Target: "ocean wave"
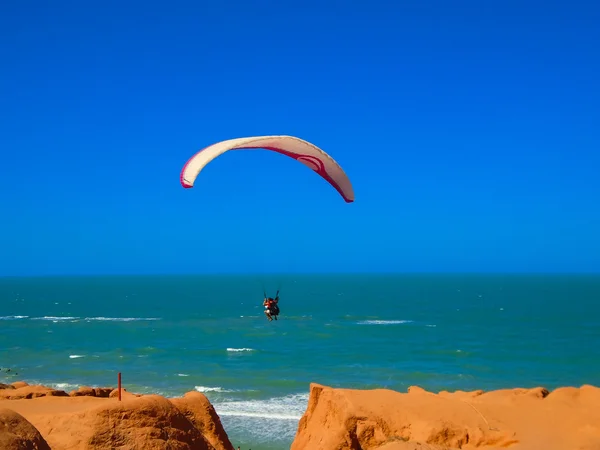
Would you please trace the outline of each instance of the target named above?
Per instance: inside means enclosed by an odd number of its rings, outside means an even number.
[[[230,352],[248,352],[255,351],[254,349],[250,348],[227,348],[227,351]]]
[[[44,383],[43,385],[54,389],[68,391],[79,389],[80,385],[69,383]]]
[[[221,416],[226,416],[247,417],[268,419],[283,420],[292,420],[296,421],[300,419],[302,415],[295,415],[275,413],[261,412],[254,412],[232,411],[233,412],[225,411],[221,411],[217,413]]]
[[[44,316],[40,317],[33,317],[29,320],[41,320],[57,322],[60,321],[69,321],[76,322],[82,320],[89,322],[95,321],[106,322],[104,321],[121,322],[146,321],[155,321],[162,320],[162,318],[148,317],[105,317],[101,316],[97,317],[85,317],[63,316]],[[30,316],[6,316],[4,317],[0,317],[0,320],[6,320],[25,319]]]
[[[199,386],[195,386],[195,390],[202,393],[212,392],[223,393],[234,392],[233,390],[225,389],[221,387],[215,387]]]
[[[272,446],[277,444],[281,448],[288,448],[297,433],[298,421],[305,412],[308,400],[308,394],[293,394],[288,396],[259,400],[233,401],[210,399],[224,426],[231,436],[244,436],[248,442],[253,442],[252,447],[264,445]],[[273,434],[273,427],[275,423],[277,433]]]
[[[44,316],[42,317],[34,317],[30,319],[33,320],[43,320],[56,322],[61,321],[67,321],[67,320],[71,321],[80,319],[79,317],[63,316]]]
[[[84,358],[86,356],[84,355],[78,355],[74,354],[76,355],[69,355],[69,358],[72,359]]]
[[[49,382],[37,380],[28,380],[30,385],[40,385],[54,389],[63,390],[67,392],[78,389],[83,386],[88,386],[93,388],[98,387],[105,387],[105,386],[92,383],[80,383],[80,384],[64,382],[58,383]]]
[[[249,417],[282,420],[299,420],[305,412],[309,396],[306,392],[301,394],[292,394],[281,397],[277,397],[261,400],[225,401],[220,402],[216,401],[212,404],[220,416],[228,416]]]
[[[90,321],[113,321],[120,322],[143,321],[157,321],[162,319],[160,318],[155,318],[151,317],[147,318],[141,317],[128,317],[124,318],[116,317],[87,317],[83,320]]]
[[[391,325],[404,324],[411,323],[414,321],[408,320],[364,320],[362,321],[358,321],[357,324],[362,325]]]

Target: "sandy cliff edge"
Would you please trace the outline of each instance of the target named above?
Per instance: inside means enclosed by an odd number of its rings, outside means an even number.
[[[122,450],[146,449],[151,450],[234,450],[213,407],[204,394],[192,391],[179,398],[170,399],[157,395],[140,395],[122,391],[122,401],[118,400],[116,391],[110,388],[94,388],[84,387],[70,393],[42,386],[30,386],[22,382],[0,388],[0,445],[3,450],[29,449],[34,450],[106,450],[118,448]]]
[[[480,448],[489,449],[600,450],[600,388],[584,385],[579,388],[565,387],[549,392],[544,388],[465,392],[461,391],[433,394],[413,385],[406,394],[386,389],[362,390],[333,388],[313,383],[306,411],[299,422],[296,436],[290,450],[439,450]],[[122,391],[122,401],[118,402],[116,391],[111,388],[94,388],[84,387],[70,393],[42,386],[32,386],[20,382],[0,387],[0,447],[4,450],[22,449],[41,450],[169,449],[180,450],[234,450],[214,408],[204,394],[192,390],[179,398],[167,399],[158,395],[140,395]]]
[[[600,388],[586,385],[579,388],[567,387],[557,389],[550,393],[544,388],[465,392],[459,391],[452,393],[443,391],[438,394],[427,392],[418,387],[410,387],[407,394],[385,389],[365,390],[337,389],[313,383],[310,387],[310,394],[307,410],[299,422],[297,434],[290,450],[407,450],[412,449],[429,450],[483,448],[539,449],[550,450],[600,450]]]

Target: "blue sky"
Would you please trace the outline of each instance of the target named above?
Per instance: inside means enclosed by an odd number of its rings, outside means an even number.
[[[0,275],[111,273],[401,271],[599,272],[600,268],[600,27],[600,6],[592,2],[462,1],[450,2],[332,1],[272,2],[126,1],[58,2],[2,2],[0,6],[0,152]],[[194,189],[184,190],[179,183],[180,168],[196,150],[222,139],[262,134],[291,134],[316,143],[342,164],[354,185],[356,203],[346,204],[332,187],[301,164],[268,151],[237,152],[224,155],[203,170]]]

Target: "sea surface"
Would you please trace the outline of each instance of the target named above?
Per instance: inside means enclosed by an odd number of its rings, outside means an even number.
[[[307,404],[310,382],[345,388],[388,388],[404,392],[413,384],[430,390],[485,389],[544,386],[550,389],[565,385],[600,384],[600,276],[486,275],[251,275],[245,276],[144,276],[20,278],[0,278],[0,383],[21,380],[49,385],[69,391],[80,385],[116,386],[119,371],[127,391],[178,396],[195,389],[206,394],[215,407],[234,446],[256,450],[288,450]],[[263,288],[271,295],[281,287],[281,319],[269,323],[262,312]]]

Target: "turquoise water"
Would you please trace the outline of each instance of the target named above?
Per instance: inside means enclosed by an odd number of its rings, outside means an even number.
[[[194,389],[205,393],[215,406],[234,445],[265,450],[288,449],[306,406],[310,382],[349,388],[386,387],[404,392],[412,384],[431,390],[547,386],[600,384],[600,276],[402,275],[272,276],[158,276],[146,277],[0,278],[0,383],[19,379],[71,389],[78,385],[115,386],[119,370],[127,390],[177,396]],[[281,316],[278,322],[268,322],[262,314],[263,283],[272,292],[281,286]]]

